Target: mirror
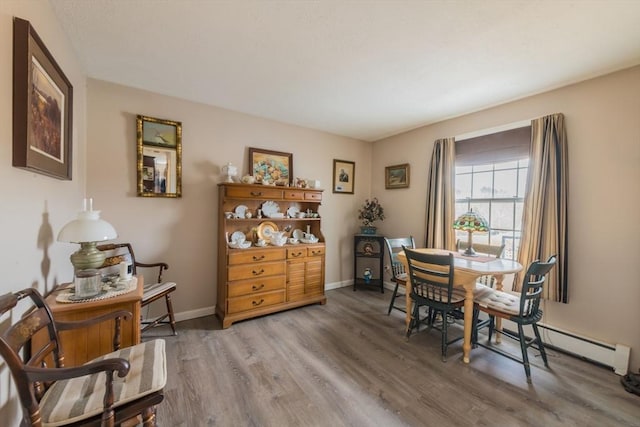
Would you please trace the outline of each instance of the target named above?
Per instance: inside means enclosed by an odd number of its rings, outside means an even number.
[[[182,136],[182,127],[181,122],[160,119],[139,115],[137,115],[137,195],[143,197],[181,197],[181,177],[182,168],[181,164],[182,150],[181,140]]]

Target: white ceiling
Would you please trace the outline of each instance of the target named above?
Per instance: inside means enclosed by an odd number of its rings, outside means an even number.
[[[372,141],[390,135],[618,70],[640,64],[640,0],[522,0],[328,1],[98,0],[49,0],[89,76],[95,78],[337,134]]]

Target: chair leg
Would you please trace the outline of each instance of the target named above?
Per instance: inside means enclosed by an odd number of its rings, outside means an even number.
[[[546,351],[540,335],[539,330],[536,323],[533,323],[532,326],[536,339],[538,347],[539,350],[543,360],[545,367],[549,368],[548,361]]]
[[[171,300],[170,293],[167,293],[165,296],[166,305],[169,316],[170,321],[170,325],[173,332],[173,335],[176,336],[177,334],[175,326],[175,320],[174,313]]]
[[[399,285],[398,282],[396,282],[394,290],[392,294],[391,300],[388,309],[388,314],[389,316],[394,306],[394,303],[396,298]]]
[[[491,341],[491,340],[495,326],[495,316],[491,315],[489,317],[489,323],[488,342],[490,345]]]
[[[441,315],[443,320],[442,325],[442,338],[441,344],[442,358],[443,362],[447,362],[447,351],[448,333],[448,329],[447,312],[442,310]]]
[[[142,413],[142,417],[143,427],[156,427],[156,413],[155,406],[149,408],[145,408]]]
[[[521,346],[523,363],[528,383],[531,383],[531,379],[530,366],[529,362],[527,349],[526,338],[524,334],[524,330],[522,325],[518,323],[518,329],[520,345]]]

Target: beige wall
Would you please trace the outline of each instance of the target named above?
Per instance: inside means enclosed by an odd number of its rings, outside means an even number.
[[[351,279],[351,236],[357,229],[357,208],[370,193],[371,144],[360,141],[263,119],[218,108],[90,79],[88,85],[88,192],[103,211],[103,217],[111,222],[119,232],[120,240],[133,242],[137,258],[142,261],[165,260],[171,266],[165,278],[179,283],[173,302],[180,319],[212,313],[216,301],[217,183],[221,181],[220,168],[229,161],[238,166],[242,174],[248,173],[248,146],[293,153],[294,176],[319,179],[325,191],[320,212],[323,218],[323,232],[327,241],[326,282],[332,284]],[[136,198],[136,143],[135,118],[137,114],[179,121],[183,124],[183,197],[178,199]],[[333,194],[331,190],[333,158],[356,161],[355,195]]]
[[[372,171],[372,191],[384,204],[388,219],[381,224],[381,232],[390,235],[414,234],[420,244],[424,244],[427,174],[434,140],[441,137],[460,135],[558,112],[565,113],[569,145],[569,304],[545,303],[543,322],[604,342],[625,344],[632,347],[631,371],[636,371],[640,366],[640,335],[637,328],[640,323],[640,280],[636,271],[640,258],[640,229],[634,224],[640,205],[640,66],[630,69],[422,128],[374,143]],[[405,190],[384,190],[384,166],[405,162],[411,163],[411,187]]]
[[[44,293],[57,284],[72,280],[73,271],[68,257],[76,248],[72,244],[60,243],[55,240],[60,228],[68,221],[74,218],[80,209],[85,185],[85,144],[86,78],[47,1],[23,1],[1,0],[0,8],[0,124],[0,180],[3,184],[0,224],[2,231],[0,261],[0,269],[3,275],[0,284],[0,294],[34,286]],[[12,106],[13,16],[29,20],[74,87],[73,107],[73,181],[63,181],[12,167]],[[0,362],[0,419],[8,425],[17,425],[20,411],[16,393],[4,362]],[[0,324],[0,329],[6,325],[3,317]]]

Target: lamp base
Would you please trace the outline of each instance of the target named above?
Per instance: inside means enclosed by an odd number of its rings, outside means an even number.
[[[463,255],[467,256],[472,257],[478,256],[472,246],[472,231],[468,231],[468,239],[467,248],[463,254]]]
[[[77,252],[73,253],[70,257],[71,262],[74,267],[75,271],[98,268],[102,266],[106,257],[105,253],[97,249],[96,246],[97,242],[80,242],[81,247]]]
[[[463,253],[464,256],[473,257],[479,256],[471,246],[468,246],[466,250]]]

